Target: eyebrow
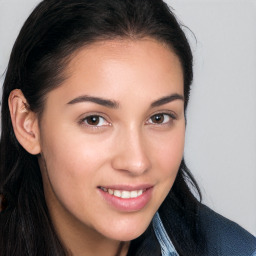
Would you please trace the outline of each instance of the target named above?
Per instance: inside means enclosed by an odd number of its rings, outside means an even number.
[[[184,97],[182,95],[178,94],[171,94],[173,95],[166,96],[159,99],[155,101],[151,104],[151,107],[156,107],[166,104],[175,100],[180,100],[184,101]]]
[[[106,99],[98,97],[90,96],[86,95],[82,95],[68,102],[67,104],[71,105],[73,104],[87,102],[92,102],[106,107],[115,109],[119,108],[119,103],[113,100]],[[166,96],[159,99],[150,104],[152,108],[157,107],[166,104],[175,100],[180,100],[184,101],[184,97],[182,95],[178,94],[171,94],[173,95]]]
[[[115,109],[119,107],[119,103],[118,103],[115,101],[107,99],[105,99],[98,97],[83,95],[84,96],[80,96],[74,99],[67,103],[69,104],[73,104],[85,102],[92,102],[106,107]]]

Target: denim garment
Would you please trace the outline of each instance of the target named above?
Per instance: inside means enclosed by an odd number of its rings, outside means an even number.
[[[206,252],[199,256],[256,256],[256,238],[241,227],[237,224],[229,220],[218,214],[206,206],[201,204],[199,211],[200,224],[202,228],[202,231],[206,239],[207,247]],[[162,256],[177,256],[179,255],[176,250],[165,229],[161,220],[159,213],[156,213],[153,219],[153,227],[158,241],[160,245],[161,249]]]
[[[153,219],[153,227],[157,238],[160,245],[161,249],[162,256],[179,256],[172,243],[169,237],[166,232],[159,215],[157,211]]]

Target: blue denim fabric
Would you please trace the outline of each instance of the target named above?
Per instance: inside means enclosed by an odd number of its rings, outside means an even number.
[[[256,241],[255,237],[250,234],[245,230],[235,223],[216,213],[207,207],[202,205],[200,209],[200,218],[203,229],[207,243],[207,250],[202,256],[256,256]],[[153,227],[158,241],[160,245],[161,249],[162,256],[178,256],[178,254],[166,231],[160,218],[159,213],[156,213],[153,219]]]
[[[161,220],[159,215],[157,211],[153,219],[153,226],[155,233],[160,245],[161,249],[162,256],[179,256],[167,234]]]

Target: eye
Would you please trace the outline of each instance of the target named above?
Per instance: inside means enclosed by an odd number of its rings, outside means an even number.
[[[92,126],[97,127],[106,126],[110,124],[105,120],[106,119],[98,115],[91,115],[86,117],[81,120],[81,123],[87,126]]]
[[[159,125],[165,124],[169,124],[176,118],[173,115],[165,113],[160,113],[156,114],[150,117],[148,121],[149,124],[155,124],[153,125],[161,124]]]

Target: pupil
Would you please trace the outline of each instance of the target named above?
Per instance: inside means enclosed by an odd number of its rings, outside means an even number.
[[[162,123],[163,121],[163,115],[155,115],[154,118],[155,123]]]
[[[99,117],[95,116],[90,116],[92,117],[89,117],[87,122],[89,123],[87,124],[93,125],[97,125],[99,122]]]

